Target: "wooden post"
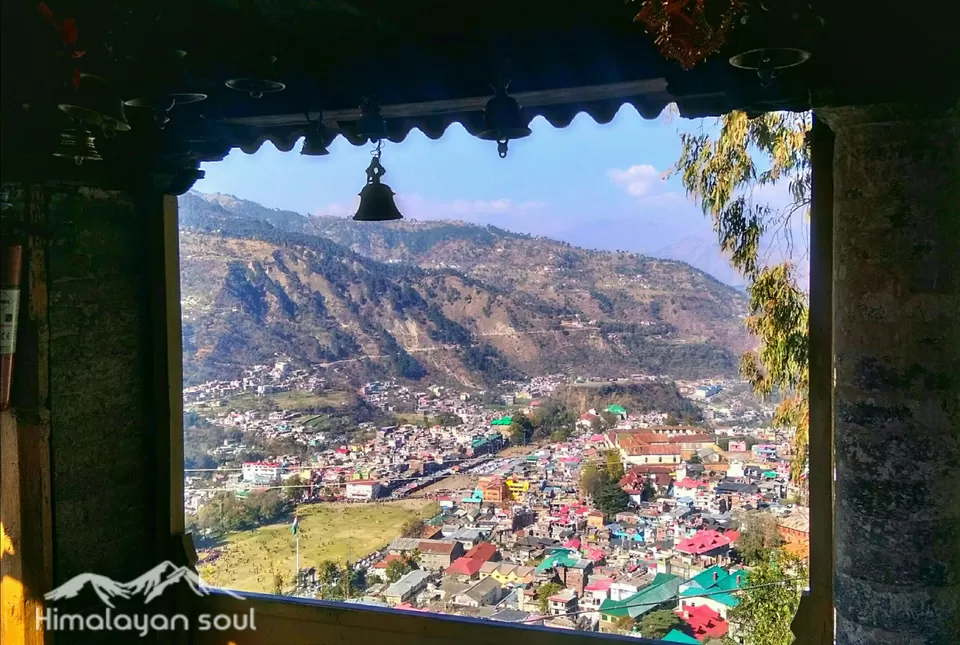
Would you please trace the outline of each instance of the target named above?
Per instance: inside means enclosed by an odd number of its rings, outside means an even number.
[[[814,116],[811,134],[812,189],[809,336],[809,442],[810,590],[804,594],[791,628],[797,645],[831,645],[834,641],[833,581],[834,553],[833,524],[833,283],[833,134],[829,127]]]
[[[42,645],[52,642],[50,634],[37,627],[37,615],[44,612],[43,594],[52,588],[52,531],[49,440],[50,436],[49,383],[48,365],[49,341],[46,259],[46,240],[30,235],[26,245],[26,287],[23,295],[17,346],[17,359],[12,406],[0,414],[0,641],[5,645]],[[42,227],[44,217],[43,194],[40,186],[32,186],[26,196],[26,220],[29,227]]]

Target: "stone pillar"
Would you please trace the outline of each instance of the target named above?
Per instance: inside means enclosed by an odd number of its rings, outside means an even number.
[[[836,515],[835,599],[838,645],[926,645],[960,643],[960,119],[956,110],[895,106],[818,111],[835,132],[834,177],[834,284]]]

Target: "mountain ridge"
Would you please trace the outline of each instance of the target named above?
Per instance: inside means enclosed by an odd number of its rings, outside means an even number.
[[[737,354],[751,344],[741,322],[747,306],[744,296],[704,273],[677,262],[581,249],[566,243],[497,229],[452,222],[400,222],[384,226],[328,217],[308,217],[224,195],[191,193],[181,197],[181,242],[185,367],[188,382],[216,372],[215,364],[237,366],[265,361],[277,353],[301,358],[307,364],[338,364],[352,376],[387,372],[414,379],[433,374],[481,388],[501,379],[562,369],[583,372],[589,367],[614,373],[649,371],[675,376],[734,374]]]

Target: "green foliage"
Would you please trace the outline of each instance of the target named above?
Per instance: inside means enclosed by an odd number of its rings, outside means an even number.
[[[246,499],[238,499],[233,493],[227,492],[219,493],[209,502],[203,506],[198,514],[188,516],[187,521],[196,533],[205,532],[217,537],[228,532],[247,530],[263,525],[276,522],[287,517],[292,509],[292,505],[278,489],[250,493]]]
[[[778,529],[776,518],[768,513],[755,511],[747,513],[740,517],[740,536],[734,546],[746,565],[754,565],[761,561],[769,558],[771,551],[779,547],[783,542]]]
[[[404,522],[401,527],[400,534],[403,537],[419,537],[422,533],[426,525],[423,519],[416,517],[412,517]]]
[[[729,612],[728,620],[744,638],[743,645],[790,645],[793,640],[790,624],[798,608],[807,574],[804,562],[779,550],[773,550],[750,570],[749,586],[740,595],[741,603]],[[771,584],[782,580],[784,584]]]
[[[636,626],[636,620],[628,614],[619,617],[614,621],[614,625],[617,630],[621,632],[626,632],[628,633],[633,632]]]
[[[760,257],[761,239],[765,232],[778,233],[790,230],[791,219],[798,214],[808,216],[811,180],[809,152],[805,139],[810,126],[809,114],[769,113],[751,120],[743,112],[733,112],[720,119],[720,134],[715,138],[703,133],[681,133],[682,153],[672,172],[681,174],[686,191],[699,201],[704,212],[711,217],[722,249],[730,254],[732,263],[747,279],[751,314],[747,320],[747,328],[761,340],[761,350],[743,355],[740,365],[741,374],[748,379],[757,393],[765,396],[776,390],[786,394],[775,415],[776,425],[792,428],[795,433],[795,456],[792,471],[794,481],[799,481],[806,463],[809,419],[807,399],[808,391],[808,308],[806,295],[798,286],[793,266],[790,262],[766,267]],[[779,212],[766,204],[752,202],[751,196],[754,188],[772,185],[779,182],[787,182],[793,204]],[[786,247],[792,251],[792,239],[786,234]]]
[[[605,464],[605,469],[608,479],[615,483],[619,482],[623,477],[625,473],[620,453],[616,450],[609,450],[604,454]]]
[[[358,596],[366,589],[366,575],[361,571],[354,571],[348,561],[345,565],[329,560],[324,560],[317,567],[317,580],[320,585],[320,598],[324,600],[331,600],[340,601]]]
[[[558,399],[549,398],[542,402],[533,419],[535,428],[533,434],[533,439],[541,439],[549,437],[552,441],[564,441],[570,437],[573,432],[577,419],[577,414]]]
[[[533,434],[534,428],[533,421],[525,415],[521,414],[517,414],[512,417],[512,421],[508,430],[511,442],[517,445],[526,445],[530,440]]]
[[[605,470],[592,463],[586,463],[581,470],[580,483],[580,489],[583,493],[592,498],[596,496],[601,487],[608,481]]]
[[[685,624],[679,616],[669,609],[655,610],[644,615],[641,619],[639,625],[639,631],[641,636],[645,638],[656,639],[660,639],[673,629],[683,627]]]
[[[562,590],[563,586],[554,582],[547,582],[540,585],[537,590],[537,598],[539,611],[541,615],[547,615],[549,611],[549,598]]]
[[[626,492],[622,490],[617,482],[607,480],[599,489],[594,497],[595,506],[604,513],[610,516],[628,509],[630,503],[630,499]]]

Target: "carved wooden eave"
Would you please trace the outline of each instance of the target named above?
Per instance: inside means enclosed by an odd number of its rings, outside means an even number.
[[[540,116],[556,127],[566,127],[581,112],[603,124],[628,103],[645,118],[654,118],[673,102],[682,116],[702,117],[739,109],[754,113],[876,101],[886,93],[951,93],[960,77],[946,70],[960,58],[946,56],[951,40],[948,26],[927,25],[933,32],[909,43],[911,58],[903,56],[902,22],[875,2],[815,3],[813,9],[827,21],[809,62],[786,72],[770,87],[761,87],[755,74],[729,66],[727,59],[745,45],[735,29],[726,48],[688,72],[663,58],[642,26],[632,20],[640,4],[619,2],[582,3],[492,0],[474,5],[433,0],[295,0],[279,3],[262,0],[176,0],[165,2],[117,3],[106,0],[47,2],[57,18],[76,18],[83,57],[75,61],[79,69],[101,73],[124,100],[141,94],[162,74],[154,62],[160,52],[187,50],[185,70],[191,90],[209,95],[205,101],[173,108],[167,128],[159,130],[149,109],[125,108],[132,130],[96,142],[104,161],[98,171],[57,168],[62,173],[151,174],[177,177],[168,190],[186,190],[201,162],[220,160],[234,147],[251,153],[268,141],[285,152],[314,127],[320,113],[330,134],[360,146],[368,140],[357,133],[360,100],[373,94],[379,99],[390,140],[400,142],[415,128],[434,140],[456,122],[475,135],[482,126],[482,110],[499,78],[507,77],[528,121]],[[2,137],[5,174],[44,172],[67,120],[56,108],[58,87],[68,77],[54,56],[58,41],[54,29],[29,4],[4,6]],[[267,56],[276,56],[275,75],[287,88],[256,100],[224,86],[225,80],[247,73]],[[910,64],[925,59],[938,62],[939,66]]]

